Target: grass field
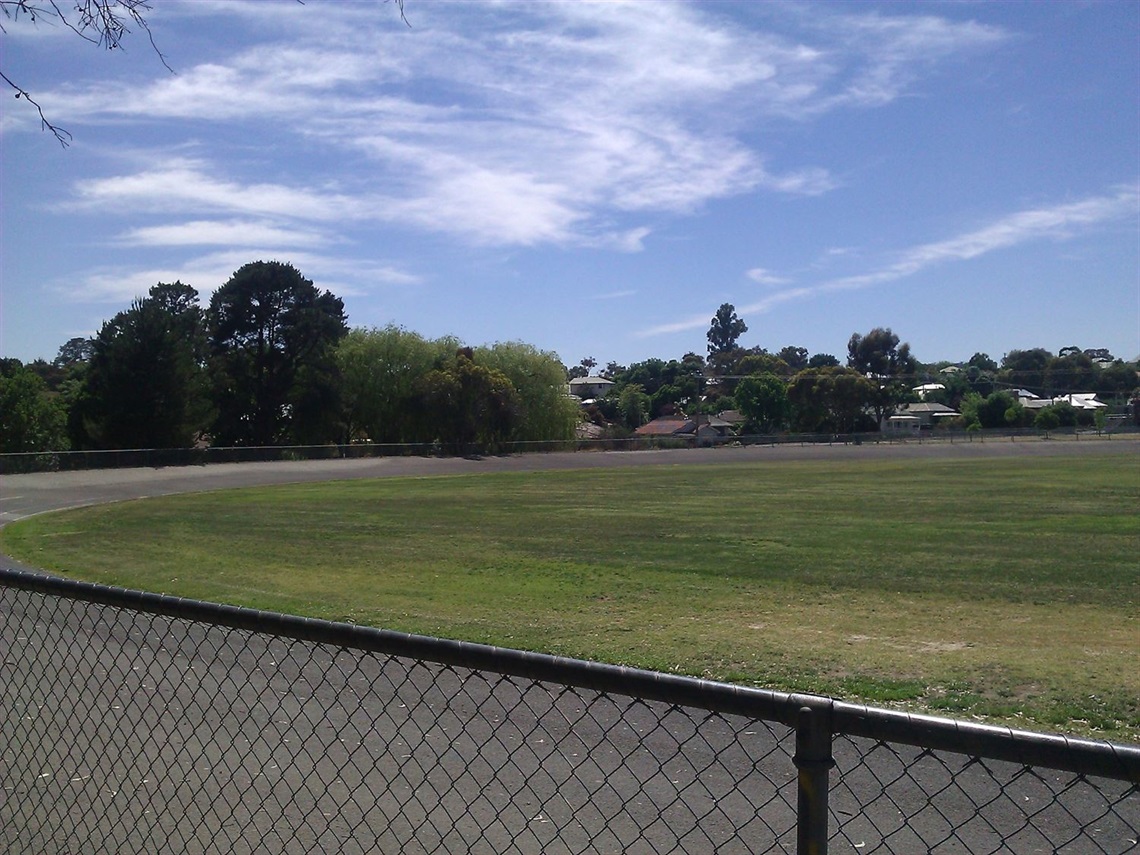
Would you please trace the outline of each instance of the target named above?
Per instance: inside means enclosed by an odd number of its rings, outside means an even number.
[[[916,461],[782,462],[382,479],[183,495],[32,517],[0,531],[0,550],[28,563],[95,581],[275,610],[852,699],[1140,743],[1140,457]]]

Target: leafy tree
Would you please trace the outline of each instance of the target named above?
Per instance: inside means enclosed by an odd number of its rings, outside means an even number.
[[[788,367],[793,373],[809,367],[809,354],[806,348],[789,345],[782,348],[777,355]]]
[[[191,446],[208,423],[209,411],[204,363],[203,315],[194,289],[178,282],[153,286],[148,297],[134,302],[131,307],[105,323],[94,340],[81,394],[76,403],[86,444],[101,448],[171,448]]]
[[[735,350],[739,337],[749,329],[744,321],[737,316],[734,306],[729,303],[724,303],[719,308],[711,320],[707,335],[708,343],[708,352],[710,356]]]
[[[1037,411],[1034,421],[1034,426],[1040,430],[1047,432],[1057,429],[1060,425],[1060,419],[1056,411],[1051,407],[1046,407]]]
[[[1098,373],[1093,390],[1108,397],[1120,398],[1126,396],[1136,385],[1138,367],[1136,363],[1126,363],[1121,360],[1116,360],[1110,364],[1102,367]]]
[[[1103,408],[1098,408],[1094,414],[1094,424],[1098,433],[1099,434],[1103,433],[1107,424],[1107,411]]]
[[[473,351],[469,348],[459,348],[454,357],[426,374],[420,381],[420,399],[439,441],[455,453],[467,453],[477,446],[492,451],[510,436],[519,422],[521,411],[517,393],[510,381],[502,372],[476,363]]]
[[[852,432],[872,427],[866,413],[877,391],[875,385],[863,375],[852,369],[840,367],[825,367],[817,369],[806,369],[793,376],[787,392],[790,406],[793,429],[804,432]]]
[[[1024,388],[1038,395],[1049,396],[1050,387],[1046,379],[1046,370],[1053,357],[1050,352],[1041,347],[1027,350],[1012,350],[1003,357],[998,376],[998,380],[1010,386]]]
[[[1020,403],[1014,403],[1004,412],[1004,421],[1007,426],[1013,428],[1026,426],[1029,420],[1029,412]]]
[[[57,356],[51,364],[58,368],[68,368],[80,363],[88,363],[93,355],[94,345],[92,338],[77,337],[71,339],[59,348]]]
[[[625,372],[615,377],[615,387],[612,391],[616,396],[626,384],[638,384],[653,401],[652,416],[661,415],[666,408],[672,408],[681,401],[696,401],[700,396],[704,382],[703,363],[699,360],[688,359],[681,361],[652,358],[641,362],[632,364]]]
[[[1051,409],[1055,411],[1059,419],[1060,426],[1067,427],[1076,427],[1080,420],[1080,415],[1078,410],[1066,401],[1061,401],[1053,404],[1047,409]]]
[[[244,265],[213,295],[207,315],[215,403],[218,413],[214,426],[215,441],[220,444],[269,445],[290,442],[322,442],[337,438],[344,430],[329,417],[339,411],[335,399],[337,380],[334,346],[348,333],[342,301],[327,290],[322,293],[291,264],[259,261]]]
[[[848,366],[872,380],[877,388],[871,402],[878,425],[890,416],[908,393],[918,367],[917,361],[910,355],[909,343],[900,344],[898,336],[889,328],[875,328],[865,336],[853,334],[848,344]]]
[[[565,394],[565,382],[561,364],[556,354],[539,350],[532,345],[521,342],[505,342],[476,350],[476,361],[490,369],[501,372],[512,383],[518,398],[519,418],[510,438],[517,441],[573,440],[576,427],[580,420],[580,406]]]
[[[969,365],[964,375],[959,374],[967,385],[968,389],[979,394],[984,397],[995,391],[995,377],[993,372],[975,365]]]
[[[381,443],[421,442],[432,439],[417,405],[420,379],[460,347],[458,340],[448,337],[432,341],[398,326],[391,325],[378,329],[353,329],[336,345],[335,356],[341,380],[341,404],[347,439],[365,439]]]
[[[998,371],[998,365],[988,354],[981,352],[977,352],[967,361],[967,366],[976,368],[980,371],[988,372],[992,373]]]
[[[639,384],[633,383],[625,386],[618,395],[617,402],[617,414],[623,426],[630,430],[635,430],[642,425],[648,422],[651,404],[650,398]]]
[[[0,370],[0,453],[15,453],[66,450],[68,446],[66,431],[66,414],[58,396],[51,394],[43,378],[13,359]]]
[[[633,363],[620,375],[614,378],[619,388],[627,384],[638,384],[646,394],[652,395],[663,385],[667,384],[671,378],[667,371],[667,362],[658,358],[651,358],[641,362]]]
[[[790,365],[781,356],[766,353],[749,353],[741,357],[735,367],[734,373],[741,375],[749,375],[770,374],[787,379],[795,373]]]
[[[737,385],[734,396],[736,408],[746,419],[744,429],[745,433],[770,433],[780,429],[786,421],[790,411],[787,384],[774,374],[761,374],[743,378]]]
[[[1093,390],[1097,384],[1097,378],[1101,370],[1093,360],[1077,348],[1065,348],[1066,353],[1049,361],[1046,372],[1047,384],[1054,393],[1084,392]]]
[[[983,399],[977,400],[973,409],[977,421],[982,428],[998,428],[1007,426],[1006,413],[1018,403],[1008,392],[1000,391],[991,394]]]
[[[666,384],[658,388],[650,397],[650,404],[651,414],[655,417],[674,413],[681,409],[680,405],[689,398],[679,386],[671,384]]]
[[[815,369],[817,368],[838,367],[840,364],[838,358],[833,355],[824,353],[816,353],[809,359],[807,367]]]

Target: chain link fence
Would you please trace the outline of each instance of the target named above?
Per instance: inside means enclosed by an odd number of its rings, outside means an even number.
[[[15,853],[487,852],[494,853],[827,852],[1026,852],[1136,852],[1140,816],[1140,747],[1043,736],[608,666],[220,606],[0,570],[0,851]]]

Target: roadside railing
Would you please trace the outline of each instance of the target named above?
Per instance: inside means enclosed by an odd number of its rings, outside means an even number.
[[[6,570],[0,571],[0,852],[487,852],[491,853],[682,852],[849,852],[1135,852],[1140,821],[1140,748],[935,718],[612,666],[243,609]]]

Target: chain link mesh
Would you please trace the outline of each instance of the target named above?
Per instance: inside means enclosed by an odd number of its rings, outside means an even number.
[[[796,846],[795,732],[780,722],[538,680],[214,625],[0,586],[0,851],[16,853],[402,852],[406,853],[791,852]],[[840,735],[834,739],[830,835],[835,852],[1125,852],[1137,849],[1140,791],[1132,784]]]
[[[978,855],[986,853],[1124,853],[1138,850],[1137,831],[1140,827],[1140,791],[1136,784],[988,759],[849,736],[837,736],[832,747],[836,765],[831,787],[832,839],[844,841],[860,853],[965,852]]]
[[[3,650],[0,850],[8,852],[489,852],[750,852],[783,848],[795,835],[794,735],[783,725],[529,680],[200,624],[0,587]]]

